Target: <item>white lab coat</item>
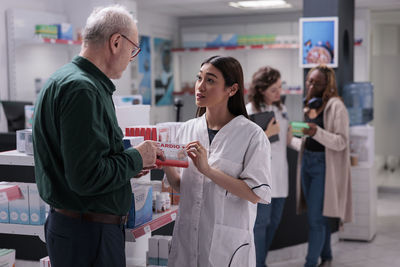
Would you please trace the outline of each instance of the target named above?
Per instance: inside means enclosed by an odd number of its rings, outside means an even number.
[[[191,160],[188,168],[182,170],[180,188],[181,195],[178,214],[175,225],[172,242],[172,246],[167,266],[178,267],[229,267],[251,267],[255,266],[255,255],[253,230],[257,209],[257,205],[231,194],[200,173]],[[210,165],[238,179],[243,179],[254,192],[261,198],[263,203],[269,203],[271,196],[269,184],[271,179],[270,168],[270,146],[263,131],[255,124],[243,116],[237,116],[217,132],[210,146],[205,115],[201,117],[190,120],[182,125],[179,134],[179,143],[183,144],[197,140],[208,150],[208,161]]]
[[[289,125],[289,121],[287,115],[286,107],[282,105],[282,111],[277,106],[273,105],[263,105],[260,112],[271,111],[275,112],[275,119],[279,122],[280,128],[279,137],[279,141],[271,143],[271,151],[272,157],[271,161],[272,168],[271,172],[272,176],[271,183],[272,198],[287,198],[289,189],[288,176],[287,147],[287,134]],[[247,111],[249,115],[253,114],[258,112],[253,107],[252,103],[248,103],[246,106]]]

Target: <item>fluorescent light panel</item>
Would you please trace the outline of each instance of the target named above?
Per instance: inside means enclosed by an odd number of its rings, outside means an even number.
[[[258,1],[247,1],[229,2],[229,5],[236,8],[249,9],[264,9],[285,8],[290,8],[291,6],[292,5],[283,0],[260,0]]]

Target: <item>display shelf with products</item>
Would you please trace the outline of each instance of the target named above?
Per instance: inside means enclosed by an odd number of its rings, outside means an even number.
[[[12,200],[18,199],[22,197],[21,192],[18,186],[18,185],[9,184],[8,182],[0,182],[0,204],[4,203],[8,203],[10,201],[14,201]]]
[[[298,49],[299,45],[297,44],[280,44],[276,43],[278,44],[269,44],[249,45],[227,46],[215,47],[193,48],[175,48],[170,51],[175,52],[200,52],[208,51],[229,50],[249,50],[258,49],[256,50],[263,49]]]
[[[10,165],[29,166],[34,166],[34,156],[19,152],[15,150],[11,150],[11,151],[0,152],[0,165]]]
[[[81,45],[83,41],[77,40],[55,39],[49,38],[44,38],[37,36],[33,37],[35,38],[29,39],[17,39],[15,40],[16,46],[30,45],[35,44],[47,44],[66,45]]]
[[[44,233],[44,225],[32,225],[16,224],[0,223],[0,233],[11,234],[24,235],[37,236],[44,242],[45,242]]]
[[[133,229],[126,229],[126,241],[134,242],[136,239],[146,234],[147,233],[154,231],[170,223],[176,219],[177,214],[178,210],[178,206],[174,205],[172,205],[170,210],[166,211],[167,212],[153,214],[153,217],[151,221]]]

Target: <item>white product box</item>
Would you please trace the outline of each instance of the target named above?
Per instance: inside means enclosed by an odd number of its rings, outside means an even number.
[[[30,129],[22,129],[24,130],[20,130],[16,131],[16,148],[18,152],[25,153],[26,145],[25,140],[26,142],[26,134],[28,133],[32,133],[32,130]]]
[[[154,265],[158,266],[159,265],[158,258],[158,252],[159,240],[160,236],[156,235],[154,236],[153,236],[148,239],[149,249],[148,253],[147,254],[147,259],[148,265]]]
[[[142,104],[143,103],[143,99],[142,95],[138,94],[134,95],[123,95],[125,96],[119,95],[113,96],[114,105],[117,106],[125,106]]]
[[[9,211],[10,223],[21,224],[29,224],[29,201],[28,184],[24,183],[16,183],[20,189],[22,195],[22,199],[17,199],[13,201],[9,202]]]
[[[168,266],[168,257],[171,246],[171,244],[172,236],[160,236],[160,237],[158,241],[158,262],[159,266]]]
[[[50,261],[49,256],[47,256],[45,257],[40,259],[40,267],[51,267],[51,265]]]
[[[9,223],[9,206],[8,202],[4,202],[0,203],[0,223]]]
[[[14,267],[15,265],[15,250],[13,249],[0,249],[0,266],[3,267]]]
[[[34,113],[34,105],[25,105],[24,109],[25,117],[25,128],[30,129],[32,128],[33,117]]]
[[[144,137],[142,136],[125,136],[124,138],[123,136],[124,149],[128,149],[128,148],[137,146],[138,145],[144,141]]]
[[[25,153],[29,155],[33,155],[33,146],[32,131],[30,130],[31,131],[26,131],[25,134]]]
[[[34,183],[30,183],[29,185],[28,183],[29,197],[29,210],[30,220],[29,220],[31,225],[43,225],[45,222],[45,214],[46,212],[45,203],[41,198],[39,195],[38,189],[36,184]]]
[[[133,199],[131,208],[128,217],[127,228],[134,228],[152,220],[153,211],[152,210],[153,197],[152,194],[152,186],[150,182],[143,182],[131,179],[131,183],[133,195]]]

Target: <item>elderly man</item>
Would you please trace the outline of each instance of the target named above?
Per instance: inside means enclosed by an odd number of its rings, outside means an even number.
[[[45,225],[46,243],[52,266],[125,266],[125,250],[124,225],[127,213],[130,207],[132,193],[129,178],[142,175],[155,165],[156,157],[164,157],[153,141],[146,141],[134,148],[124,150],[122,140],[123,135],[117,123],[112,97],[115,87],[110,79],[119,79],[129,63],[140,52],[137,29],[131,14],[123,6],[110,6],[94,10],[87,20],[83,35],[83,44],[80,55],[54,73],[43,88],[36,103],[33,130],[36,180],[41,197],[52,207]],[[141,114],[131,114],[136,117]]]

